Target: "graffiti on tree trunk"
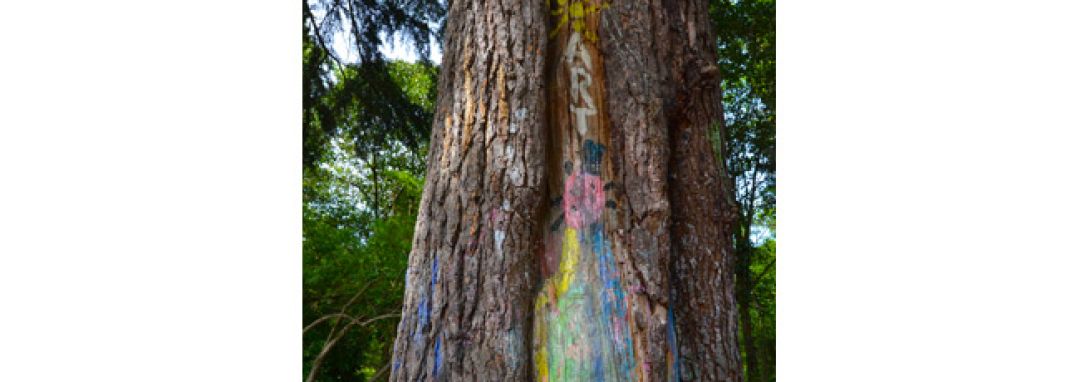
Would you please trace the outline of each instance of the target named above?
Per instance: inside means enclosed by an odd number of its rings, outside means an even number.
[[[554,141],[563,146],[555,151],[561,152],[560,195],[554,198],[550,228],[545,236],[545,250],[540,266],[543,282],[534,305],[533,357],[537,381],[603,381],[637,380],[649,374],[649,364],[637,360],[635,353],[635,330],[630,321],[631,292],[642,287],[625,289],[610,239],[605,232],[605,210],[616,210],[617,204],[607,195],[613,186],[606,173],[606,134],[601,131],[602,110],[598,109],[603,84],[594,81],[594,75],[602,62],[594,60],[597,37],[587,26],[584,16],[597,13],[606,6],[589,2],[559,0],[554,15],[559,17],[552,37],[556,36],[564,25],[569,25],[567,40],[561,54],[554,54],[559,60],[557,78],[563,86],[553,86],[556,92],[553,97],[565,97],[567,109],[555,109],[555,113],[567,113],[565,117],[553,118],[552,133],[559,135]]]

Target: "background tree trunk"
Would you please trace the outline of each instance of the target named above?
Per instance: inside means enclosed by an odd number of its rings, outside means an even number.
[[[752,217],[744,216],[739,218],[742,222],[736,229],[736,241],[735,245],[736,251],[736,289],[737,301],[742,301],[737,305],[741,324],[741,333],[745,351],[746,375],[746,380],[753,382],[759,381],[761,377],[758,365],[758,356],[753,335],[753,322],[751,316],[750,306],[752,299],[752,292],[750,264],[753,249],[751,244],[750,235],[751,226],[749,222]],[[752,209],[742,212],[745,214],[753,214]]]
[[[394,350],[391,380],[676,380],[741,381],[736,332],[731,235],[735,213],[733,201],[724,198],[729,183],[713,153],[705,132],[722,118],[713,36],[704,0],[617,1],[452,1],[447,21],[447,36],[426,182],[409,264],[405,301]]]

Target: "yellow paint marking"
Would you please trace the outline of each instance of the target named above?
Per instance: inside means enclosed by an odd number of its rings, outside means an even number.
[[[561,278],[558,290],[558,295],[564,295],[568,289],[573,278],[575,269],[578,263],[580,250],[577,238],[577,231],[573,228],[568,227],[565,232],[563,244],[562,258],[560,264],[560,270]]]

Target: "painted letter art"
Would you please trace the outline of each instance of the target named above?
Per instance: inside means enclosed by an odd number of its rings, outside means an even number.
[[[597,13],[604,7],[576,1],[559,0],[555,16],[562,16],[559,26],[570,24],[569,36],[562,54],[552,55],[560,58],[559,69],[567,76],[569,94],[553,94],[555,98],[566,97],[568,106],[566,117],[553,118],[552,134],[561,135],[556,141],[563,145],[561,163],[561,194],[552,200],[551,225],[546,235],[545,252],[541,266],[543,284],[536,298],[534,307],[533,358],[538,381],[631,381],[648,374],[649,364],[639,364],[635,357],[635,345],[629,310],[631,298],[624,289],[610,240],[605,235],[604,210],[614,210],[617,204],[606,195],[613,185],[605,179],[605,147],[599,125],[603,112],[597,109],[602,84],[594,83],[594,70],[600,69],[600,62],[593,60],[597,36],[586,27],[584,16]],[[560,126],[561,122],[572,126]]]

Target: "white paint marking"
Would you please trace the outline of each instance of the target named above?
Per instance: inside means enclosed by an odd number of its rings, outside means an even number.
[[[588,93],[588,88],[591,84],[592,80],[591,75],[584,69],[580,67],[573,67],[571,70],[571,100],[580,102],[578,104],[584,104],[584,107],[576,107],[572,104],[569,110],[576,115],[576,127],[580,135],[584,135],[588,129],[587,122],[587,117],[596,114],[596,109],[591,97]]]
[[[591,69],[591,57],[581,40],[580,34],[575,31],[570,37],[564,56],[567,63],[572,65],[575,56],[580,58],[586,68]]]
[[[519,124],[527,118],[528,110],[525,108],[518,108],[514,113],[514,119],[510,122],[509,127],[509,133],[513,134],[517,133],[519,128]]]

